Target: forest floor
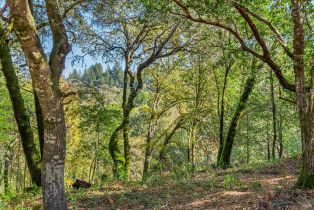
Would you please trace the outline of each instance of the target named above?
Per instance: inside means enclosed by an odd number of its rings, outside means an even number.
[[[130,184],[126,185],[119,183],[96,190],[91,189],[83,191],[81,190],[72,192],[68,197],[70,209],[175,209],[235,209],[289,209],[314,210],[314,190],[298,189],[294,187],[299,170],[300,165],[300,161],[296,159],[289,159],[282,162],[255,167],[238,169],[229,169],[225,171],[217,170],[202,172],[198,172],[185,178],[178,180],[169,179],[165,176],[158,179],[157,182],[151,185]]]

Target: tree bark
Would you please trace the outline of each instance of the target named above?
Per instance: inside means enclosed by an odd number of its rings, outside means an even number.
[[[245,108],[250,95],[253,89],[257,72],[256,69],[252,69],[251,75],[249,77],[246,81],[243,92],[241,96],[236,110],[231,121],[227,135],[227,136],[224,142],[223,147],[219,161],[217,165],[222,168],[226,168],[230,166],[230,161],[233,144],[240,118],[241,114]]]
[[[218,163],[222,152],[224,140],[224,122],[225,104],[225,93],[227,86],[228,79],[228,75],[230,71],[231,67],[231,65],[227,65],[226,68],[224,77],[224,81],[222,90],[221,97],[219,119],[219,145],[217,159],[217,161]]]
[[[154,99],[152,104],[152,108],[150,117],[149,119],[148,128],[146,140],[145,150],[145,154],[143,166],[143,171],[142,180],[145,180],[147,176],[148,171],[150,162],[150,157],[153,149],[151,143],[151,141],[155,133],[155,129],[158,123],[158,118],[162,115],[157,115],[156,110],[157,112],[157,108],[160,102],[162,97],[160,93],[161,91],[161,87],[163,83],[165,78],[163,78],[163,80],[161,82],[156,79],[156,87]]]
[[[130,149],[131,149],[129,141],[129,119],[128,121],[127,119],[128,123],[127,122],[123,129],[124,149],[124,153],[125,161],[124,167],[125,171],[125,178],[128,179],[129,179],[130,175],[130,170],[131,156]]]
[[[9,93],[12,104],[13,109],[15,118],[18,128],[22,144],[25,157],[32,181],[38,186],[41,186],[41,162],[39,153],[36,148],[36,144],[34,140],[32,129],[30,122],[30,118],[25,105],[20,89],[18,78],[15,71],[11,56],[9,47],[6,41],[0,41],[0,51],[1,69],[4,75],[6,81],[6,85]],[[3,30],[1,25],[1,34],[3,34]]]
[[[269,77],[270,83],[271,101],[272,118],[273,122],[273,133],[272,150],[272,159],[275,160],[276,156],[276,152],[277,134],[277,113],[275,101],[274,86],[274,81],[272,73],[272,71],[270,71]]]
[[[195,137],[196,137],[195,133],[196,119],[193,119],[189,131],[189,136],[188,143],[189,141],[188,153],[189,157],[188,158],[188,163],[189,163],[191,167],[191,171],[194,172],[195,168]]]
[[[123,112],[123,116],[126,122],[123,128],[123,133],[124,153],[124,160],[125,158],[124,167],[124,171],[125,169],[124,175],[126,179],[128,179],[130,175],[130,168],[131,156],[130,152],[129,133],[129,118],[130,112]],[[122,108],[124,109],[127,102],[127,98],[128,78],[128,73],[130,70],[130,65],[131,59],[129,55],[127,55],[126,58],[126,65],[124,73],[124,77],[123,94],[123,99]],[[130,108],[133,109],[133,108],[134,107]],[[132,85],[134,84],[129,84]]]
[[[111,157],[113,161],[113,169],[112,167],[114,177],[117,179],[121,180],[125,178],[124,174],[125,172],[124,167],[125,163],[125,159],[124,156],[120,150],[119,146],[118,145],[118,140],[120,131],[122,130],[126,122],[124,120],[116,129],[111,136],[109,143],[109,150]]]
[[[269,125],[267,120],[267,125],[266,130],[267,134],[266,132],[267,138],[267,146],[266,144],[267,148],[267,159],[269,162],[271,158],[270,147],[270,140],[269,129]]]
[[[314,75],[313,76],[314,70],[314,56],[313,56],[311,65],[312,69],[312,79],[311,96],[309,99],[308,105],[306,99],[306,93],[304,71],[304,35],[302,7],[302,1],[298,0],[292,0],[292,16],[294,27],[294,34],[293,43],[294,53],[294,70],[296,85],[296,100],[299,111],[301,131],[302,149],[303,156],[302,160],[302,169],[297,182],[298,185],[303,187],[314,188],[314,116],[313,112],[314,108],[314,91],[313,87]]]
[[[311,80],[312,85],[311,90],[311,95],[307,111],[305,114],[305,122],[301,122],[305,128],[306,129],[305,131],[301,129],[301,136],[304,138],[303,146],[302,151],[302,167],[301,172],[298,178],[297,185],[301,187],[309,188],[313,189],[314,187],[314,54],[312,57],[311,66],[312,82]],[[301,110],[302,105],[303,104],[297,101],[297,103],[299,107],[301,119],[302,120]],[[305,132],[305,134],[303,133],[302,132]]]
[[[143,167],[143,171],[142,180],[145,180],[147,176],[149,166],[151,151],[151,141],[154,131],[154,121],[153,123],[155,116],[155,110],[153,109],[151,114],[149,122],[147,135],[146,140],[145,154]]]
[[[284,145],[283,144],[283,119],[280,108],[278,111],[279,115],[278,126],[278,132],[279,130],[278,137],[279,144],[278,155],[279,159],[281,159],[283,154]]]
[[[39,144],[40,148],[41,158],[43,157],[44,137],[44,122],[42,110],[40,106],[39,100],[37,95],[35,91],[34,92],[34,97],[35,111],[36,115],[37,129]]]
[[[46,10],[48,15],[49,25],[52,31],[53,41],[53,46],[50,55],[49,63],[45,54],[39,37],[36,29],[36,25],[29,4],[27,0],[8,0],[13,23],[13,27],[25,56],[30,72],[34,89],[38,97],[39,103],[42,110],[44,121],[44,133],[45,133],[42,164],[42,181],[44,208],[48,210],[56,210],[67,209],[66,199],[64,189],[64,163],[66,151],[66,130],[63,106],[63,96],[59,87],[59,81],[64,68],[65,58],[70,49],[68,42],[66,33],[60,13],[59,8],[59,4],[51,0],[46,0]]]
[[[249,133],[249,114],[247,114],[246,119],[247,123],[246,121],[246,163],[249,164],[250,158],[250,148]]]
[[[125,55],[125,59],[124,82],[123,87],[122,104],[123,116],[123,120],[119,127],[115,130],[110,139],[109,146],[110,153],[114,163],[113,168],[113,173],[115,178],[120,179],[127,179],[130,174],[130,151],[129,136],[128,131],[129,117],[130,113],[133,108],[133,102],[136,97],[130,99],[131,93],[127,99],[128,78],[128,74],[130,70],[130,59],[129,55]],[[118,139],[120,131],[122,131],[123,142],[124,146],[124,157],[118,146]],[[134,77],[130,79],[130,87],[134,85]],[[134,89],[130,88],[132,92],[132,90]]]

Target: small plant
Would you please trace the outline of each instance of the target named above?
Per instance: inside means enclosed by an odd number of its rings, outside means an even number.
[[[236,175],[230,174],[226,174],[224,177],[223,185],[225,189],[230,189],[231,187],[239,184],[239,180],[234,176]]]
[[[261,189],[261,183],[257,181],[255,181],[250,184],[250,188],[255,190],[260,189]]]

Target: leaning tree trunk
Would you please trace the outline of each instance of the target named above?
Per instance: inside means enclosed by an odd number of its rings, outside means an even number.
[[[166,160],[166,149],[167,145],[171,143],[171,140],[173,136],[176,132],[177,130],[181,128],[184,122],[183,119],[180,119],[175,125],[169,134],[166,134],[164,141],[159,152],[159,162],[165,162]]]
[[[30,72],[34,89],[37,95],[42,112],[44,121],[44,131],[45,135],[42,162],[42,181],[44,208],[48,210],[56,210],[67,209],[66,198],[64,188],[64,165],[66,150],[66,130],[63,106],[63,96],[59,87],[59,82],[64,68],[65,58],[70,50],[70,48],[60,12],[58,2],[50,0],[46,0],[46,9],[53,38],[53,46],[50,54],[49,63],[45,54],[39,37],[36,29],[36,25],[27,0],[8,0],[13,23],[13,27],[25,56]]]
[[[15,118],[18,128],[22,144],[25,157],[30,174],[32,180],[37,186],[41,186],[41,162],[39,153],[36,147],[36,144],[34,140],[32,129],[30,122],[30,118],[25,105],[20,89],[18,78],[15,71],[11,56],[9,46],[3,39],[0,43],[0,51],[1,69],[4,75],[6,81],[6,85],[9,93],[12,104],[13,109]],[[3,30],[2,29],[1,34],[3,34]]]
[[[231,121],[227,135],[225,140],[223,146],[221,154],[219,161],[217,165],[222,168],[226,168],[230,166],[230,161],[233,144],[240,118],[241,114],[245,108],[246,104],[253,89],[255,82],[257,71],[256,69],[253,69],[251,74],[249,77],[246,81],[243,92],[241,96],[236,110]]]

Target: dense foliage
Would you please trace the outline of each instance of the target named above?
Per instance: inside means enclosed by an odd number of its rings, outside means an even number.
[[[1,11],[0,44],[1,71],[0,76],[0,208],[8,201],[26,191],[37,191],[42,186],[45,209],[64,209],[66,202],[64,190],[68,191],[76,180],[83,180],[95,187],[101,187],[116,181],[140,181],[144,183],[154,183],[162,175],[170,173],[176,176],[217,168],[223,169],[275,161],[297,156],[302,157],[302,169],[299,176],[298,186],[314,188],[313,148],[314,106],[313,74],[314,69],[313,46],[313,35],[314,7],[312,1],[196,1],[190,0],[154,1],[147,0],[91,1],[30,1],[8,0]],[[72,65],[65,60],[72,48],[74,56],[70,58]],[[95,64],[83,69],[81,64],[86,62]]]

